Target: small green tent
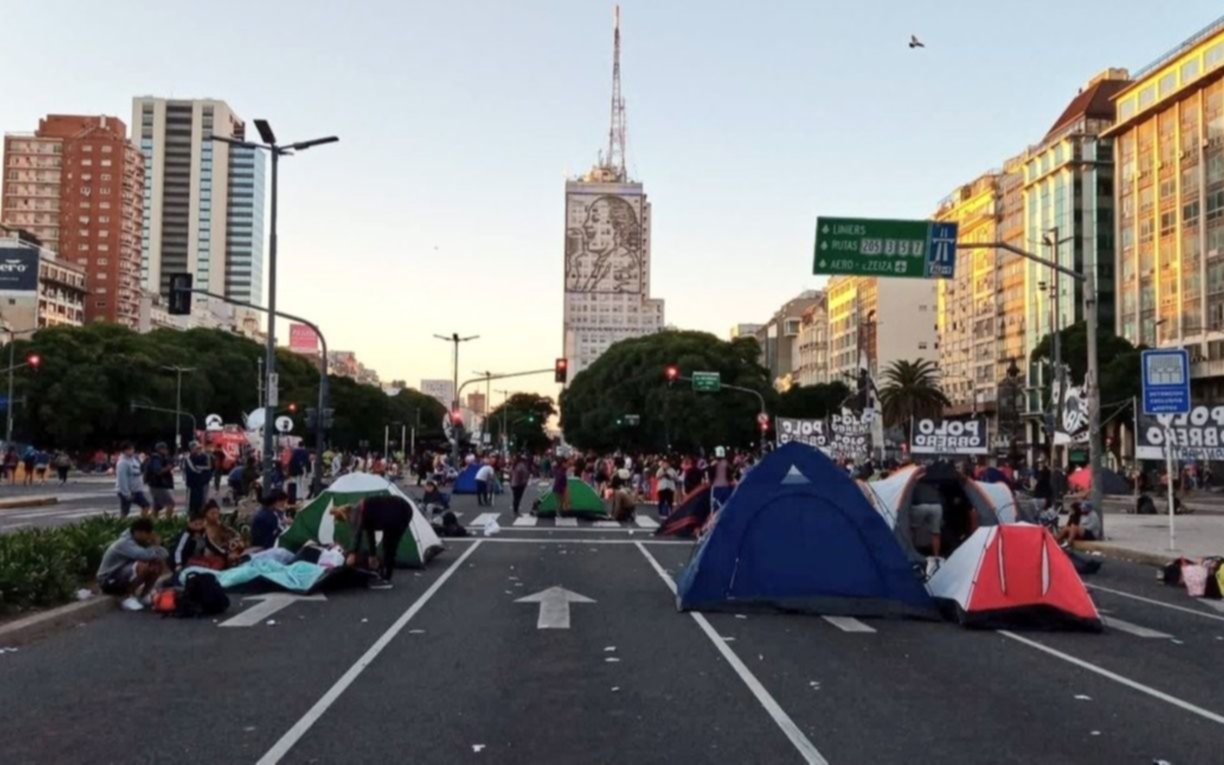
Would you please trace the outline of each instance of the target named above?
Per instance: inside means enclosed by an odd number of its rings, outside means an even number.
[[[603,502],[598,496],[593,488],[579,478],[571,477],[568,481],[569,500],[570,508],[567,514],[576,516],[589,517],[609,517]],[[552,517],[558,515],[559,501],[554,492],[550,491],[541,498],[537,514],[541,517]]]
[[[416,504],[397,487],[382,477],[361,473],[355,473],[340,477],[318,496],[298,512],[291,527],[278,539],[278,546],[295,551],[311,539],[325,544],[336,542],[346,549],[351,549],[352,538],[348,524],[335,521],[329,512],[333,507],[354,503],[371,496],[392,495],[400,496],[412,503],[414,511],[409,533],[405,534],[399,546],[397,562],[404,566],[421,567],[444,547],[429,521]]]

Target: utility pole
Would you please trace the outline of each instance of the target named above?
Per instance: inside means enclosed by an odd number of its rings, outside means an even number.
[[[39,328],[30,328],[19,330],[5,329],[9,337],[9,346],[8,350],[9,360],[7,376],[6,427],[5,446],[11,445],[14,425],[14,373],[17,367],[15,360],[15,339],[17,335],[35,333]]]
[[[503,395],[503,407],[501,437],[503,448],[503,453],[508,455],[509,451],[509,441],[507,428],[508,416],[508,401],[511,391],[499,389],[494,391]]]
[[[264,359],[262,356],[257,358],[257,383],[258,397],[257,408],[261,409],[265,406],[264,395],[264,376],[263,371]]]
[[[182,449],[181,419],[181,400],[182,378],[183,374],[194,372],[195,368],[184,367],[172,365],[162,366],[163,370],[176,373],[177,380],[176,385],[175,422],[175,447],[176,453]]]
[[[451,411],[446,415],[452,418],[454,413],[460,410],[459,397],[460,393],[458,380],[459,348],[460,343],[471,341],[478,339],[478,335],[462,337],[457,333],[452,333],[451,337],[435,334],[434,337],[443,341],[453,343],[453,397]],[[453,467],[458,470],[459,450],[459,433],[454,430],[455,434],[452,446]]]

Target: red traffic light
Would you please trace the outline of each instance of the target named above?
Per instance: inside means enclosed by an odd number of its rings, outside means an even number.
[[[463,416],[462,411],[458,409],[455,409],[451,411],[450,415],[452,423],[456,425],[462,425],[463,421]]]
[[[666,377],[669,382],[677,380],[679,376],[679,371],[677,366],[673,365],[668,365],[665,370]]]
[[[40,366],[41,362],[41,358],[39,354],[33,353],[28,355],[26,360],[29,365],[30,366],[36,369]]]
[[[557,358],[555,362],[555,382],[563,384],[567,382],[568,376],[568,360],[565,358]]]
[[[291,413],[296,413],[298,409],[297,405],[294,401],[288,404],[288,411]]]

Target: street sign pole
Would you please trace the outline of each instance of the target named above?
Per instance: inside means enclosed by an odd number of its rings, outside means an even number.
[[[1141,352],[1142,396],[1142,411],[1146,415],[1188,414],[1191,408],[1189,353],[1184,349],[1150,349]],[[1166,428],[1165,433],[1169,545],[1170,550],[1175,550],[1175,471],[1176,465],[1173,429]]]

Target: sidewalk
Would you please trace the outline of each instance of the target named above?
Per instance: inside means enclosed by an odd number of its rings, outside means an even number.
[[[1100,551],[1105,554],[1160,566],[1177,557],[1199,558],[1211,555],[1224,555],[1224,515],[1204,515],[1198,514],[1174,516],[1176,549],[1169,550],[1168,515],[1126,515],[1108,512],[1104,518],[1106,538],[1103,542],[1086,542],[1077,544],[1077,548]]]

